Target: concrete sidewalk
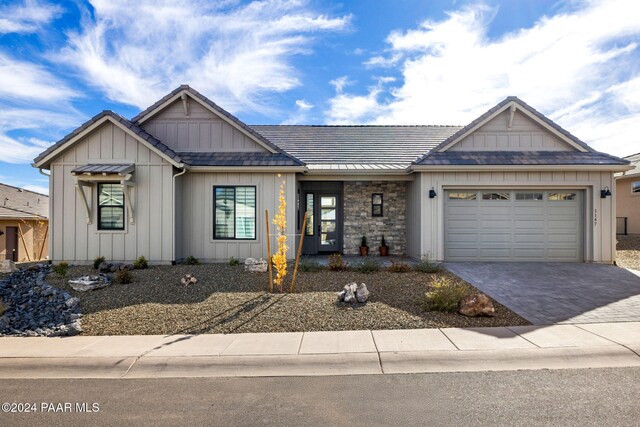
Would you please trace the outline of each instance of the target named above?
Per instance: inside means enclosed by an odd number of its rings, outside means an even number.
[[[0,378],[117,378],[294,376],[374,374],[535,369],[560,369],[640,366],[640,322],[571,325],[525,326],[504,328],[438,329],[246,334],[214,335],[124,336],[83,336],[63,338],[0,338]]]

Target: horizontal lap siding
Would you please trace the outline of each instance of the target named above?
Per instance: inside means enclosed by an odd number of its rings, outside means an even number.
[[[241,259],[249,257],[258,258],[267,258],[265,234],[265,209],[269,210],[271,234],[276,231],[272,221],[278,207],[278,195],[280,183],[286,179],[287,221],[288,244],[289,248],[288,258],[293,258],[294,254],[296,209],[295,202],[296,181],[294,173],[282,174],[279,179],[276,173],[186,173],[182,178],[182,220],[180,225],[182,238],[181,248],[182,259],[190,255],[205,261],[223,261],[232,256]],[[256,219],[256,240],[213,240],[213,188],[217,185],[249,185],[256,186],[257,206]],[[272,235],[271,240],[272,254],[275,250],[275,239]]]
[[[154,263],[170,263],[173,256],[172,220],[173,210],[171,205],[173,166],[113,124],[107,123],[89,135],[54,161],[51,166],[52,208],[51,234],[52,244],[52,259],[57,262],[64,261],[83,263],[93,261],[98,255],[114,261],[131,261],[142,255]],[[135,186],[131,190],[135,215],[135,224],[130,224],[128,211],[125,206],[126,222],[125,231],[103,232],[97,230],[97,185],[83,189],[91,206],[92,224],[86,224],[86,211],[82,200],[75,187],[75,180],[71,173],[74,168],[91,163],[111,163],[136,163],[134,175]]]
[[[584,189],[584,261],[612,263],[615,256],[615,197],[600,198],[600,190],[606,186],[613,189],[613,175],[608,172],[570,171],[562,172],[540,171],[525,171],[521,172],[507,171],[505,172],[457,172],[421,173],[420,181],[424,190],[421,195],[422,253],[434,253],[434,257],[440,260],[444,259],[444,190],[454,188],[528,188],[532,189],[567,188]],[[438,195],[433,199],[428,198],[425,190],[433,187]]]

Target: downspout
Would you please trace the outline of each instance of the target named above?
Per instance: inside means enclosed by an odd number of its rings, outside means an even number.
[[[182,171],[172,176],[172,236],[173,240],[172,249],[172,264],[175,265],[176,261],[176,237],[175,233],[176,227],[176,208],[175,204],[176,182],[176,178],[186,173],[187,169],[184,163],[181,163],[180,166],[182,169]]]
[[[52,227],[53,221],[53,203],[51,202],[49,203],[48,232],[48,238],[47,245],[48,257],[51,263],[53,259],[53,240],[54,228]],[[45,176],[48,178],[49,190],[49,195],[51,195],[52,191],[51,185],[52,186],[50,173],[48,174],[44,173],[42,168],[38,168],[40,174]],[[43,246],[44,249],[44,243]]]

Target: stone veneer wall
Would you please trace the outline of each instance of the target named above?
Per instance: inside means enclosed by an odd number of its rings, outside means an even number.
[[[379,254],[378,249],[383,234],[388,245],[390,255],[401,255],[406,253],[406,210],[405,206],[406,196],[406,183],[401,181],[395,182],[363,181],[344,181],[344,246],[343,250],[345,254],[358,254],[362,235],[367,237],[370,254]],[[383,217],[372,217],[371,212],[372,193],[383,193]]]

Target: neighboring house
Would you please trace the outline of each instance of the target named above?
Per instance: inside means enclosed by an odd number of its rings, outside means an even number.
[[[110,111],[103,111],[38,156],[33,166],[50,171],[52,260],[86,263],[101,255],[111,260],[128,261],[142,255],[156,263],[172,263],[192,255],[204,261],[228,260],[229,256],[266,258],[265,209],[273,216],[277,210],[279,184],[285,181],[290,257],[294,255],[293,235],[299,233],[304,212],[310,214],[303,241],[305,254],[339,252],[356,255],[362,235],[366,235],[374,253],[383,234],[393,255],[404,254],[416,258],[429,253],[435,260],[566,261],[613,263],[615,255],[615,206],[613,196],[601,198],[601,189],[613,187],[613,173],[629,170],[628,162],[594,150],[514,96],[508,98],[465,127],[444,126],[248,126],[193,89],[182,85],[129,121]]]
[[[616,190],[615,194],[616,200],[617,234],[640,234],[640,153],[625,157],[625,160],[629,160],[634,168],[616,176]]]
[[[48,258],[48,230],[49,196],[0,183],[0,260],[11,260],[15,262],[34,261]]]

